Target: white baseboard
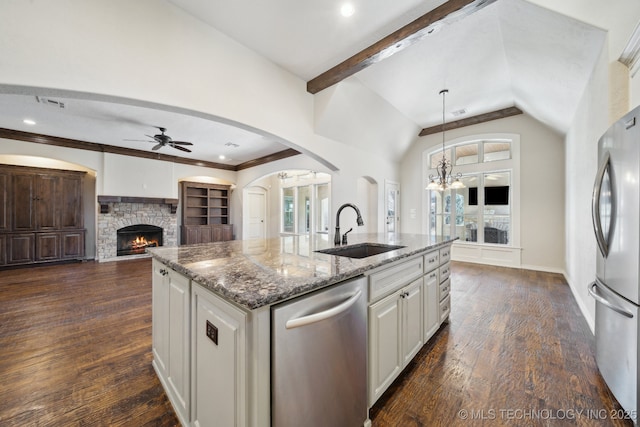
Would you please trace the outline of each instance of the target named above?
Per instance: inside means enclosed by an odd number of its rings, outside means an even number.
[[[583,316],[587,322],[592,334],[595,334],[595,319],[591,315],[580,296],[578,289],[567,274],[566,272],[562,272],[572,292],[574,298],[578,305]]]

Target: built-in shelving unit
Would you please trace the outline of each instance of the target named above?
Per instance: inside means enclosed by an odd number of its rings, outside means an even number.
[[[233,228],[230,222],[230,186],[217,184],[212,184],[183,181],[181,185],[182,218],[181,237],[181,244],[207,243],[218,241],[233,240]]]

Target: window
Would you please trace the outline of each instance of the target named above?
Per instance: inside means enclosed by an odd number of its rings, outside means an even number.
[[[286,233],[294,233],[294,188],[283,188],[282,191],[283,206],[282,207],[282,231]]]
[[[297,171],[299,175],[286,174],[280,179],[282,203],[281,220],[281,232],[299,234],[322,233],[328,233],[330,226],[330,174]]]
[[[514,193],[517,194],[518,179],[514,179],[514,172],[519,166],[513,156],[514,146],[519,150],[512,139],[498,139],[467,140],[451,144],[446,148],[446,153],[455,157],[449,159],[454,165],[454,173],[462,173],[461,181],[466,187],[458,190],[434,191],[427,191],[428,216],[427,223],[428,233],[432,236],[454,236],[459,238],[459,242],[482,243],[512,246],[514,242],[514,223],[520,223],[514,217]],[[441,159],[442,149],[427,153],[426,165],[431,167],[426,170],[426,176],[434,173],[433,164]]]

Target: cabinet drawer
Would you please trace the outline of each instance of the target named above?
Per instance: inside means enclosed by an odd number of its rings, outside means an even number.
[[[440,249],[439,252],[440,260],[440,264],[444,264],[450,261],[450,254],[451,248],[449,245],[448,247]]]
[[[440,275],[440,281],[441,283],[448,279],[450,275],[450,265],[448,262],[440,267],[439,273]]]
[[[448,296],[441,302],[440,303],[440,321],[443,322],[448,318],[450,311],[450,297]]]
[[[439,283],[440,283],[438,279],[439,273],[439,268],[438,270],[437,268],[432,271],[426,274],[425,277],[426,281],[430,283],[432,282]]]
[[[377,272],[370,275],[369,282],[369,289],[370,301],[374,301],[383,296],[392,292],[409,283],[419,277],[423,275],[423,257],[419,257]]]
[[[439,262],[440,258],[439,251],[434,251],[424,255],[424,272],[427,273],[435,269],[439,266]]]
[[[440,284],[440,295],[439,300],[442,301],[447,297],[449,296],[450,290],[450,280],[448,279],[446,280]]]

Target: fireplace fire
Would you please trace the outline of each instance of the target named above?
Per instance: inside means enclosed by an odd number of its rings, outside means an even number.
[[[162,246],[162,228],[157,226],[141,224],[120,228],[117,232],[117,256],[144,254],[147,247],[153,247]]]

